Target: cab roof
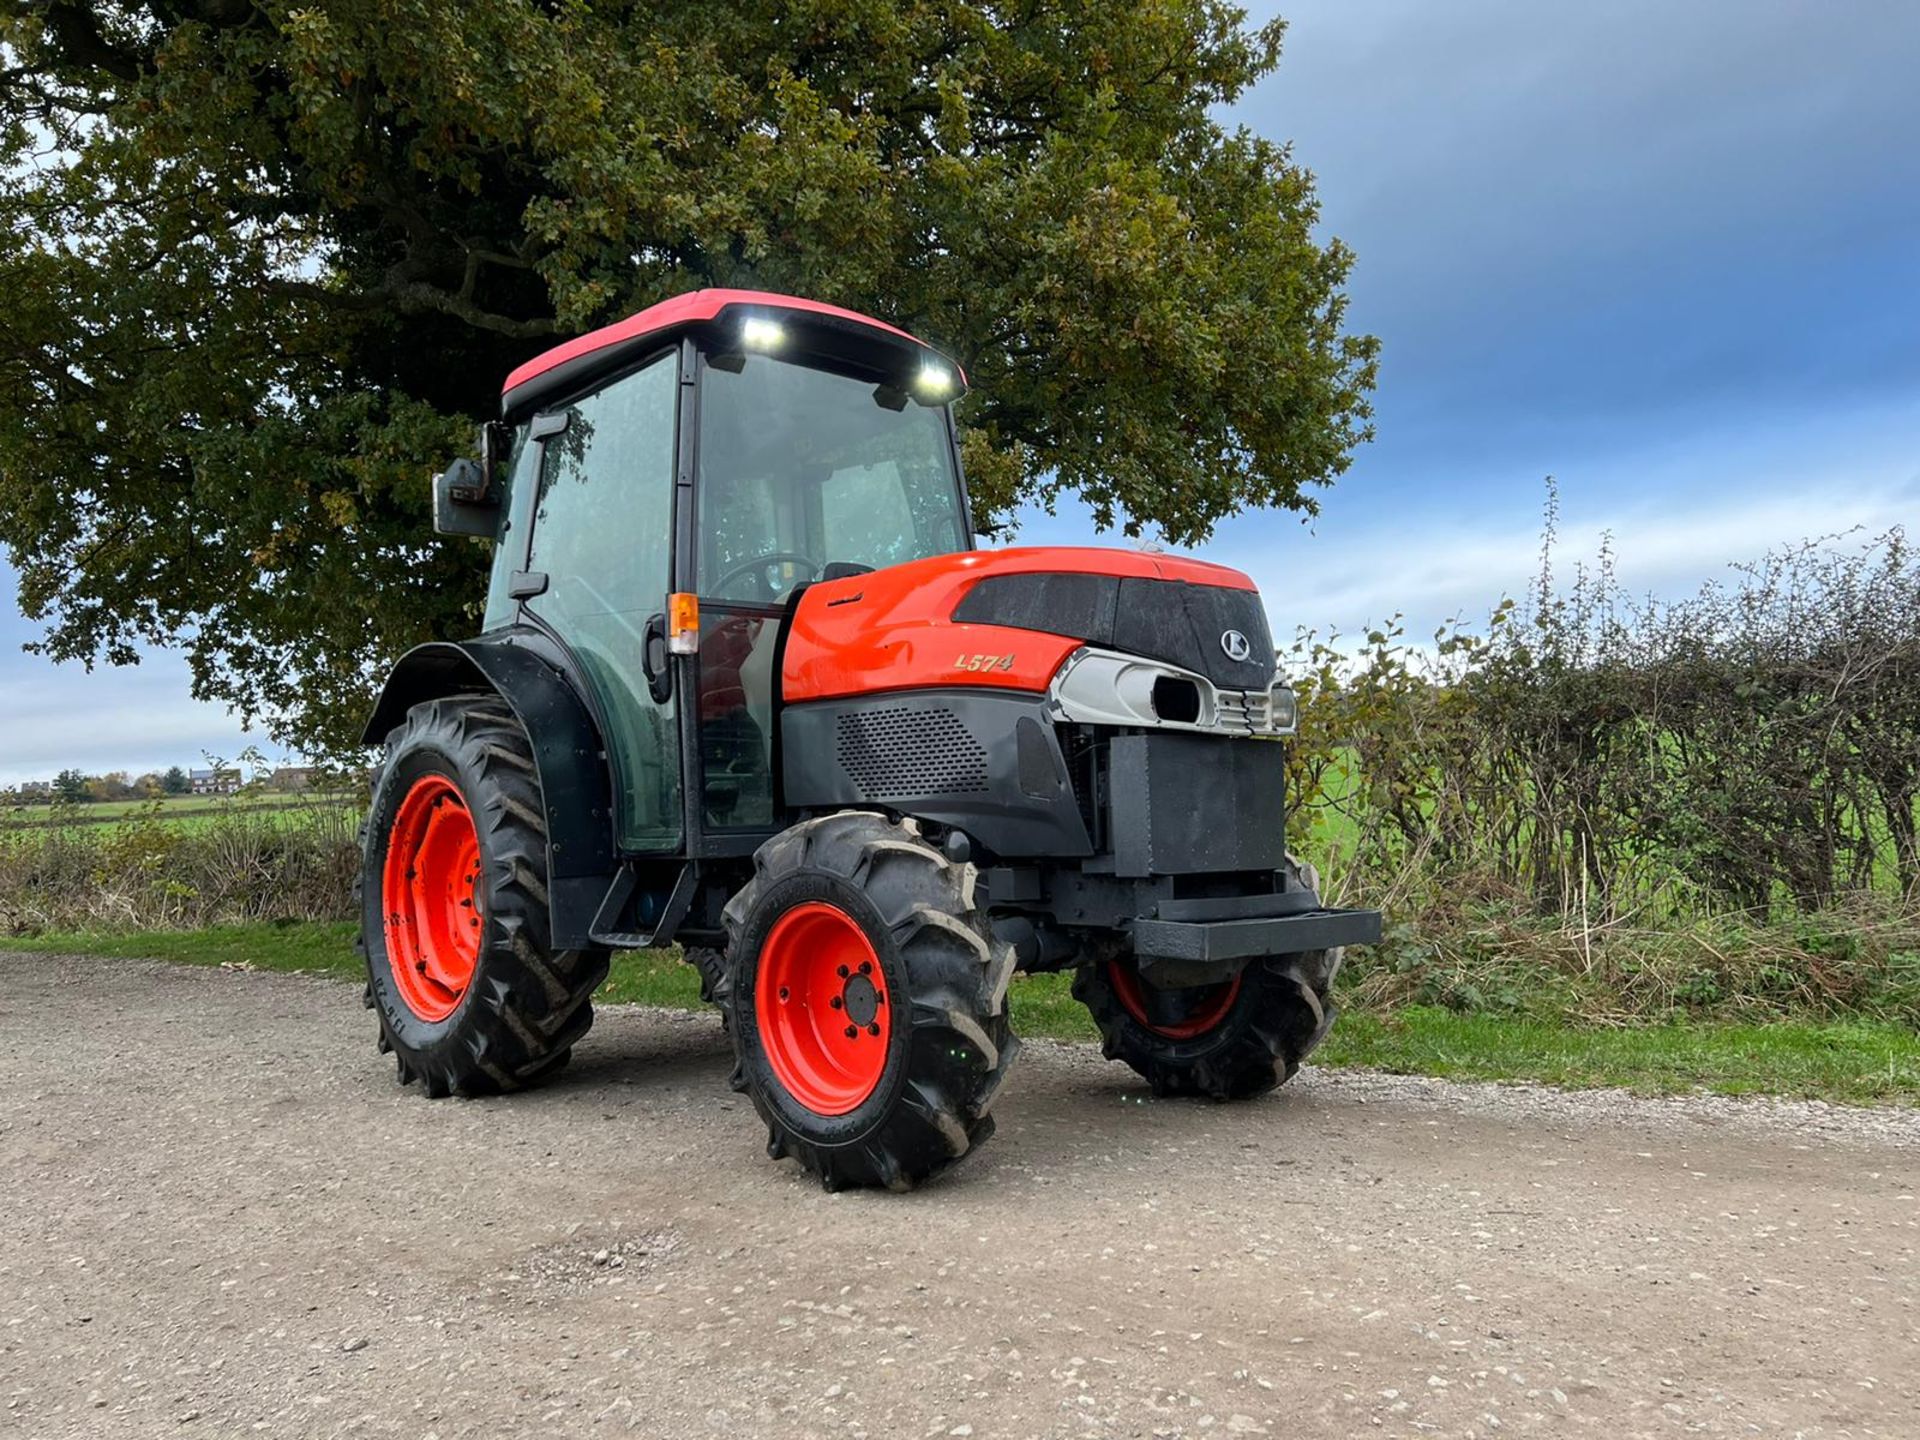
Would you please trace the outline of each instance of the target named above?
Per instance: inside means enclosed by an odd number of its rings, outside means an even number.
[[[877,342],[884,351],[911,352],[914,358],[937,356],[931,346],[897,327],[851,310],[795,296],[732,288],[710,288],[689,292],[658,303],[623,320],[558,345],[512,371],[503,388],[503,413],[512,418],[524,415],[542,400],[575,390],[598,373],[613,368],[681,332],[703,326],[722,325],[749,315],[775,316],[813,331],[839,332],[844,338]],[[964,373],[953,367],[964,386]]]

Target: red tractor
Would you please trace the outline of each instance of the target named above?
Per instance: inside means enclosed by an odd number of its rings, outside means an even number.
[[[1323,908],[1312,872],[1285,853],[1282,739],[1295,725],[1258,594],[1245,574],[1195,560],[1096,548],[975,549],[951,406],[966,384],[960,368],[905,332],[851,311],[780,295],[705,289],[553,349],[507,378],[501,420],[435,484],[436,529],[495,542],[481,636],[416,648],[394,668],[365,734],[386,749],[368,820],[361,888],[362,940],[382,1047],[432,1096],[512,1091],[558,1068],[591,1024],[590,998],[616,949],[682,944],[727,1021],[743,1089],[769,1128],[768,1153],[793,1157],[828,1185],[908,1186],[981,1144],[1018,1043],[1008,1024],[1012,974],[1068,969],[1115,1057],[1165,1095],[1250,1097],[1289,1077],[1327,1031],[1341,946],[1378,939],[1378,913]]]

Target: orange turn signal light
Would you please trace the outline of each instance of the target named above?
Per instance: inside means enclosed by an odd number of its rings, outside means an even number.
[[[668,596],[668,651],[673,654],[690,655],[698,652],[699,606],[697,594],[676,591]]]

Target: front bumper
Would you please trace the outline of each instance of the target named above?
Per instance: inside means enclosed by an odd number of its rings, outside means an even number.
[[[1323,908],[1316,907],[1285,914],[1212,918],[1167,918],[1164,905],[1161,917],[1136,919],[1131,928],[1132,946],[1143,978],[1162,987],[1209,983],[1240,971],[1249,959],[1380,942],[1383,916],[1376,910]],[[1273,899],[1312,899],[1298,892]]]

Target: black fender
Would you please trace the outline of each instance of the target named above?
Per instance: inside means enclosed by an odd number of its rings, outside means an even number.
[[[557,950],[588,949],[590,927],[618,867],[613,831],[613,786],[599,726],[580,690],[559,667],[511,634],[506,637],[422,644],[404,655],[389,674],[363,735],[363,744],[380,745],[414,705],[452,695],[493,693],[503,698],[519,720],[532,746],[548,835],[548,887],[553,946]]]

